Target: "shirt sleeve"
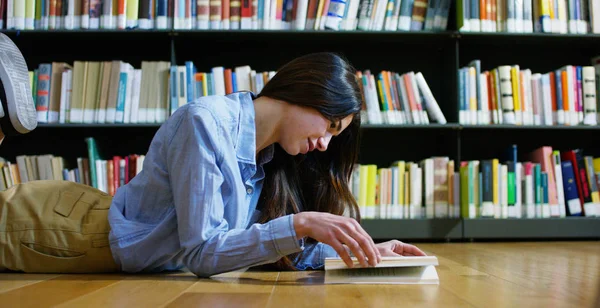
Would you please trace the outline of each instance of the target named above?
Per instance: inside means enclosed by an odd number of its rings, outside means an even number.
[[[183,263],[192,272],[200,277],[207,277],[215,274],[252,266],[275,262],[283,256],[302,250],[297,239],[293,223],[293,215],[283,216],[263,224],[254,224],[247,229],[230,229],[224,217],[223,188],[224,178],[219,166],[223,160],[222,149],[225,138],[211,111],[200,106],[187,107],[178,114],[181,118],[174,128],[167,146],[167,166],[177,219],[177,230],[183,254]],[[245,206],[240,203],[227,206]]]
[[[339,257],[336,251],[329,245],[318,242],[314,242],[312,243],[306,244],[304,249],[301,253],[297,255],[294,261],[294,265],[300,270],[311,270],[324,269],[325,258],[332,257]]]

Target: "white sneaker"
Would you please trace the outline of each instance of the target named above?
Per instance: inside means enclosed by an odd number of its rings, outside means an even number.
[[[31,90],[27,65],[21,52],[11,39],[2,33],[0,33],[0,118],[0,128],[4,134],[9,135],[25,134],[36,128],[37,124],[36,111]]]

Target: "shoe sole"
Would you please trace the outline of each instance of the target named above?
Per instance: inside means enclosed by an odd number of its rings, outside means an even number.
[[[32,95],[31,90],[27,65],[23,56],[17,46],[5,35],[0,32],[0,80],[6,96],[2,103],[5,112],[8,116],[8,121],[6,116],[0,120],[4,129],[7,124],[11,124],[7,131],[12,129],[18,133],[23,134],[28,133],[37,127],[37,118],[35,106]]]

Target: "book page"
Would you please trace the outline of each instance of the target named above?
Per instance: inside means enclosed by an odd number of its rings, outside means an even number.
[[[365,283],[376,284],[380,283],[391,284],[438,284],[439,280],[435,266],[417,266],[413,267],[394,267],[339,269],[326,271],[325,283]]]

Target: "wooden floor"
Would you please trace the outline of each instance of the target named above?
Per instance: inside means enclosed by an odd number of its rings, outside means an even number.
[[[6,273],[0,274],[0,307],[199,307],[345,307],[579,307],[598,307],[597,297],[600,291],[600,242],[581,242],[421,244],[417,245],[431,255],[437,256],[440,264],[437,268],[440,279],[440,285],[323,285],[323,271],[301,272],[274,272],[242,271],[218,275],[211,279],[199,279],[187,272],[158,275],[41,275]]]

